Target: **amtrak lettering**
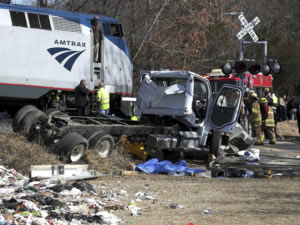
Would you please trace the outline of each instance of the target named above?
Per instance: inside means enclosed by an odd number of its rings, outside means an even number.
[[[65,40],[55,40],[54,44],[59,45],[70,46],[79,47],[86,48],[86,43],[84,42],[80,42]]]

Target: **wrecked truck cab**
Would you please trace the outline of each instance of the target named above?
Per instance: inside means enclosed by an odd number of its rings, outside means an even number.
[[[189,149],[198,150],[202,150],[208,147],[215,155],[218,153],[222,139],[228,140],[228,134],[232,134],[236,125],[242,99],[242,89],[238,87],[230,85],[224,85],[215,98],[213,99],[210,85],[207,79],[195,73],[188,71],[142,71],[140,74],[140,86],[138,90],[135,114],[141,118],[152,116],[154,124],[157,121],[163,122],[168,121],[168,126],[174,126],[174,134],[157,134],[149,135],[145,143],[145,149],[150,156],[154,156],[161,155],[161,151],[188,151]],[[160,120],[156,120],[159,116]]]
[[[147,72],[143,71],[140,75],[140,86],[138,91],[135,111],[135,115],[140,116],[150,115],[169,116],[184,123],[190,127],[199,128],[206,117],[208,106],[210,103],[211,97],[211,93],[209,81],[197,74],[187,71],[155,71]]]

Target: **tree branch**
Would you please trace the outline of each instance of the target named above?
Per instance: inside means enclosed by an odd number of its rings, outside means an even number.
[[[157,21],[161,14],[163,10],[166,6],[168,4],[169,0],[165,0],[164,4],[162,6],[154,19],[152,23],[148,29],[142,41],[139,46],[137,51],[133,58],[133,61],[135,61],[135,60],[138,56],[143,46],[145,41],[150,33],[153,27]]]
[[[79,11],[84,5],[88,3],[89,0],[84,0],[86,1],[82,1],[84,2],[80,4],[75,10],[75,11]]]

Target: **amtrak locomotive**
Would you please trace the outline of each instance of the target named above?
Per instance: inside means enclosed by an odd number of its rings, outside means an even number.
[[[53,107],[63,110],[73,107],[74,97],[74,89],[82,79],[87,80],[91,95],[100,82],[104,82],[106,88],[111,94],[113,99],[131,95],[132,91],[133,67],[131,57],[123,34],[122,27],[118,20],[113,18],[97,15],[102,28],[102,39],[100,56],[101,62],[94,62],[93,57],[93,34],[91,21],[95,15],[26,6],[0,3],[0,34],[1,38],[0,47],[1,56],[0,65],[0,104],[6,107],[31,103],[37,105],[44,110]]]

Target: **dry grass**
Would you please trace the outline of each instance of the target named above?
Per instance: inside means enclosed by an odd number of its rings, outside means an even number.
[[[25,138],[22,136],[14,134],[0,134],[0,163],[8,168],[14,168],[19,172],[25,175],[29,175],[31,165],[47,165],[64,164],[65,162],[59,160],[59,157],[55,154],[50,152],[45,148],[37,144],[27,142]],[[117,146],[113,151],[111,155],[106,158],[101,158],[95,150],[89,150],[87,151],[85,159],[77,163],[88,163],[91,169],[94,169],[100,172],[107,173],[117,170],[124,170],[130,168],[131,164],[131,161],[139,162],[135,159],[133,159],[131,155],[120,146]]]
[[[24,175],[28,175],[30,173],[30,169],[31,165],[52,164],[61,164],[56,155],[52,153],[49,153],[47,149],[37,144],[28,143],[24,137],[16,134],[0,134],[0,163],[8,168],[13,168]]]
[[[118,145],[107,158],[101,158],[95,150],[88,150],[86,154],[86,160],[89,165],[91,169],[94,169],[100,172],[107,173],[111,173],[112,171],[121,170],[125,170],[130,169],[132,164],[130,163],[133,162],[138,163],[139,161],[133,158],[122,146]]]
[[[59,157],[55,154],[50,152],[45,148],[37,144],[30,143],[22,136],[15,134],[0,134],[0,163],[8,168],[13,168],[25,175],[29,175],[31,165],[48,165],[65,164],[65,162],[59,160]],[[135,159],[121,146],[117,146],[113,151],[111,155],[106,158],[101,158],[95,150],[88,150],[85,159],[77,163],[88,163],[91,169],[94,169],[100,172],[109,173],[116,170],[124,170],[132,167],[130,162],[134,161],[139,163],[139,161]]]
[[[285,121],[279,122],[277,124],[277,133],[282,136],[291,137],[298,137],[299,135],[297,122],[296,120],[292,121],[293,120],[289,120]]]

